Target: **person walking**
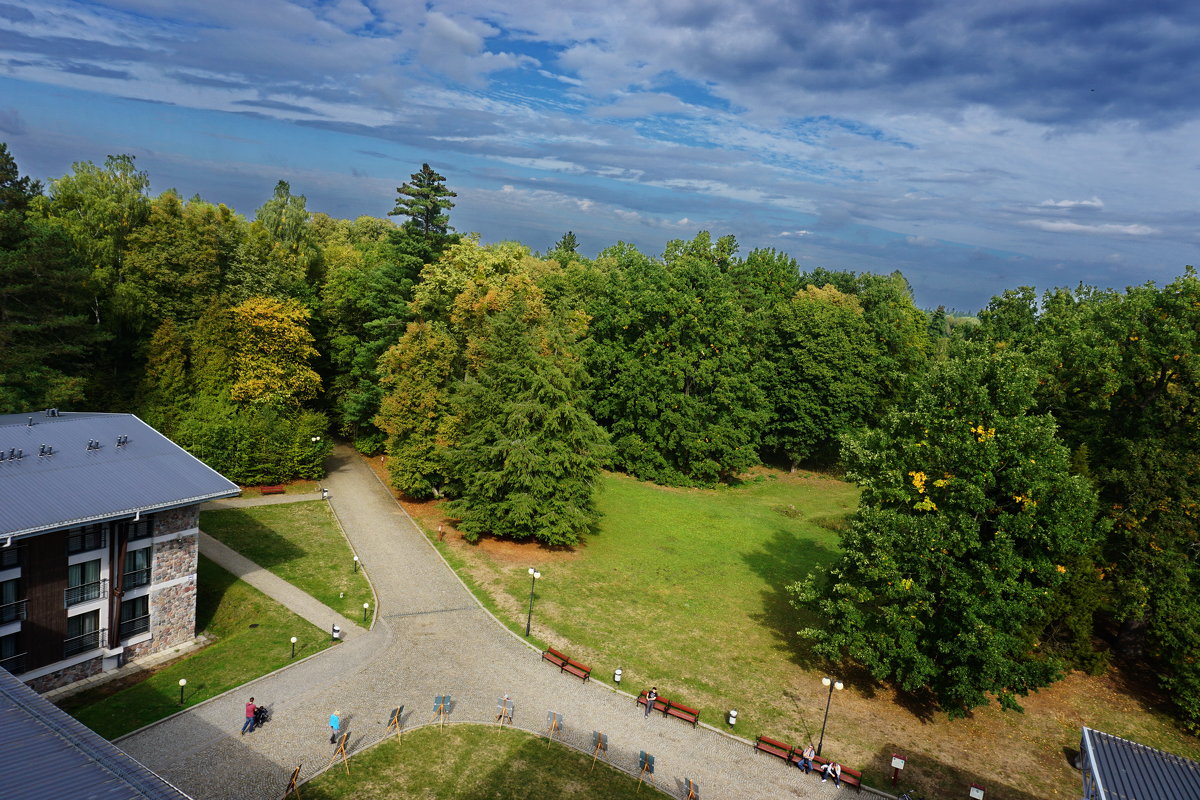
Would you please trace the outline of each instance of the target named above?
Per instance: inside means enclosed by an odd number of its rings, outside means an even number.
[[[250,697],[245,706],[245,720],[241,731],[241,735],[245,735],[248,730],[252,732],[255,726],[255,717],[256,707],[254,703],[254,697]]]
[[[813,759],[815,756],[815,748],[809,743],[802,752],[801,759],[798,763],[798,767],[807,774],[811,773],[813,766]]]
[[[330,715],[329,722],[329,726],[331,730],[330,744],[336,744],[340,730],[340,712],[336,710]]]
[[[652,686],[648,692],[646,698],[645,717],[648,717],[655,704],[658,694],[656,688]]]

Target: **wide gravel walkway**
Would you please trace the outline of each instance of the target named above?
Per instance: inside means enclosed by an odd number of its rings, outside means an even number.
[[[366,465],[349,448],[339,447],[332,457],[326,482],[332,505],[375,587],[379,614],[372,629],[330,649],[118,740],[122,748],[198,800],[278,800],[295,765],[303,764],[302,778],[326,768],[332,755],[326,718],[338,709],[353,752],[383,738],[389,710],[403,704],[405,729],[431,721],[433,696],[450,693],[454,699],[450,721],[494,723],[496,698],[507,692],[515,703],[515,726],[542,734],[548,709],[565,715],[563,740],[589,752],[593,729],[609,734],[611,764],[635,774],[639,749],[656,755],[656,785],[678,797],[686,796],[685,777],[700,782],[703,798],[837,797],[838,791],[729,736],[659,716],[645,718],[629,696],[599,682],[584,683],[540,660],[540,654],[499,624],[476,601]],[[251,694],[271,709],[273,720],[259,731],[240,737],[244,703]]]

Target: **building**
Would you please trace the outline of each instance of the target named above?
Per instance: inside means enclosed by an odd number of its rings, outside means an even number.
[[[34,414],[0,416],[0,665],[41,692],[120,666],[126,660],[178,645],[194,638],[199,505],[205,501],[238,495],[239,488],[134,416],[129,414],[67,413],[52,409]]]
[[[93,800],[189,800],[188,796],[34,692],[15,677],[0,671],[0,760],[7,768],[0,780],[0,795],[7,800],[46,800],[50,798],[89,798]]]
[[[1200,763],[1109,734],[1085,727],[1082,731],[1077,765],[1082,772],[1082,800],[1197,800],[1200,796]]]

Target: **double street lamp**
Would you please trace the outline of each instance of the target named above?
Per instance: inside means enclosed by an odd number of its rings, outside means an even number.
[[[527,616],[527,624],[525,634],[528,639],[530,634],[531,624],[532,609],[534,598],[534,592],[536,584],[536,580],[541,577],[540,572],[531,566],[527,571],[531,577],[531,588],[529,602],[529,608]]]
[[[827,699],[827,703],[819,742],[816,751],[816,755],[821,755],[824,735],[826,727],[833,692],[835,689],[841,691],[844,687],[842,681],[838,680],[832,680],[828,677],[822,677],[822,684],[829,688],[829,693]]]

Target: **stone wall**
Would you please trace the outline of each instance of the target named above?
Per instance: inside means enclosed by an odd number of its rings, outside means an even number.
[[[103,669],[103,656],[98,656],[88,660],[29,681],[28,685],[35,691],[40,693],[48,691],[100,673]]]
[[[191,640],[195,637],[196,576],[198,553],[198,536],[193,535],[154,545],[152,565],[152,582],[149,595],[150,640],[126,647],[126,658],[138,658]],[[155,585],[183,578],[180,584],[156,590]]]
[[[198,567],[198,536],[192,535],[169,541],[157,543],[153,546],[152,569],[151,576],[153,585],[189,576],[194,576]]]
[[[193,505],[156,513],[155,526],[155,535],[162,535],[197,528],[199,523],[199,505]]]

